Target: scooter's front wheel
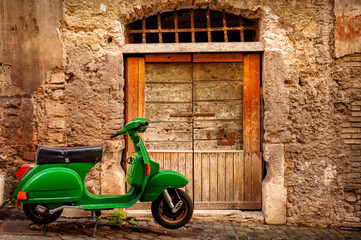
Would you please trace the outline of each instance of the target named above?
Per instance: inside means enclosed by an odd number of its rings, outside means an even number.
[[[55,221],[59,218],[62,213],[62,209],[52,214],[50,214],[48,208],[40,204],[23,204],[23,209],[26,215],[29,219],[30,220],[36,223],[45,224],[47,224]]]
[[[162,193],[152,204],[151,211],[152,209],[152,214],[157,223],[166,228],[173,229],[179,228],[183,226],[188,223],[192,216],[193,212],[193,205],[192,201],[188,195],[188,194],[183,191],[179,189],[168,189],[168,192],[171,198],[174,205],[175,205],[180,201],[184,202],[183,203],[179,210],[174,213],[166,201]]]

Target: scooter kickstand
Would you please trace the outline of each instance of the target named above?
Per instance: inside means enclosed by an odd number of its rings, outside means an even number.
[[[48,224],[44,224],[43,229],[43,236],[46,236],[48,228],[47,230],[47,228]]]
[[[95,238],[96,231],[100,215],[101,215],[101,211],[97,210],[95,212],[96,217],[96,221],[93,233],[93,237]]]

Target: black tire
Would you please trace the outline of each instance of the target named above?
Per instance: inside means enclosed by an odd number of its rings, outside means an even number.
[[[43,224],[47,224],[55,221],[61,216],[63,209],[60,210],[52,214],[49,213],[48,210],[44,213],[41,213],[36,210],[36,207],[42,204],[23,204],[23,209],[26,215],[29,219],[35,223]]]
[[[193,212],[193,205],[192,201],[188,195],[188,194],[183,191],[179,189],[168,189],[169,195],[171,196],[173,204],[176,205],[178,201],[177,202],[178,197],[176,191],[177,191],[180,198],[183,202],[182,207],[176,213],[172,213],[171,209],[165,200],[162,194],[158,197],[156,201],[153,202],[151,208],[153,217],[158,224],[166,228],[170,229],[174,229],[179,228],[183,226],[188,223],[192,216]]]

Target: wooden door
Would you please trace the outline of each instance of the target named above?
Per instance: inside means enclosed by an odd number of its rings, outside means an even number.
[[[160,123],[151,125],[145,134],[144,138],[152,159],[160,163],[161,168],[175,170],[185,175],[190,181],[185,190],[193,198],[196,209],[261,209],[261,191],[262,165],[260,151],[260,106],[259,96],[260,74],[260,54],[251,54],[247,55],[239,54],[174,54],[172,55],[147,55],[136,63],[144,61],[144,78],[138,76],[136,79],[144,79],[146,84],[137,84],[145,87],[145,94],[135,94],[133,90],[126,90],[126,95],[144,96],[145,116],[149,121],[163,121]],[[131,68],[127,63],[127,77]],[[129,88],[133,88],[132,84],[128,83]]]

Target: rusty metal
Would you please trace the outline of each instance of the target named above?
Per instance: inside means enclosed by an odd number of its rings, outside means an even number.
[[[159,12],[158,11],[157,17],[158,27],[158,31],[159,43],[160,43],[164,42],[162,40],[162,36],[161,21],[161,16]]]
[[[193,32],[191,31],[198,32],[207,32],[208,30],[208,28],[194,28],[193,30],[190,28],[183,28],[181,29],[176,29],[178,30],[172,29],[161,29],[161,31],[160,32],[165,33],[169,33],[180,32],[178,33],[185,32]],[[227,31],[234,30],[257,30],[257,26],[246,26],[242,27],[227,27]],[[159,33],[159,31],[158,29],[146,29],[144,32],[147,33]],[[210,29],[212,31],[224,31],[225,28],[221,27],[215,27]],[[128,33],[143,33],[143,32],[143,30],[128,30]]]
[[[211,27],[210,11],[208,7],[206,10],[207,24],[207,28],[195,28],[194,17],[195,14],[194,9],[190,9],[190,18],[191,28],[183,28],[179,29],[178,22],[178,13],[176,8],[174,14],[174,29],[162,29],[161,22],[161,15],[158,11],[157,16],[157,29],[146,29],[146,19],[144,16],[142,19],[142,30],[133,30],[129,29],[127,34],[142,34],[142,43],[146,43],[146,34],[150,33],[154,33],[158,34],[159,43],[163,43],[162,33],[175,33],[175,42],[179,44],[179,33],[191,33],[191,42],[194,43],[196,42],[195,35],[196,32],[207,32],[207,36],[208,42],[212,42],[212,32],[217,31],[223,31],[224,37],[224,42],[228,42],[228,31],[233,31],[237,30],[240,31],[240,41],[244,43],[244,30],[251,30],[255,31],[256,35],[256,41],[259,34],[259,25],[251,26],[244,26],[243,19],[241,15],[239,17],[239,26],[235,27],[227,27],[226,13],[223,9],[222,14],[222,19],[223,27]]]
[[[170,114],[170,117],[192,117],[193,115],[193,113],[184,113],[180,114]]]
[[[191,19],[191,35],[192,43],[195,43],[195,37],[194,22],[194,10],[192,9],[190,9]]]
[[[224,146],[230,146],[235,145],[235,134],[233,133],[222,133],[224,132],[217,134],[217,145]]]
[[[215,116],[215,113],[181,113],[179,114],[170,114],[170,117],[187,117],[202,116]]]
[[[174,28],[175,34],[175,42],[178,43],[179,43],[179,39],[178,28],[178,18],[177,9],[175,9],[174,14],[174,22],[175,30]]]
[[[244,30],[243,23],[243,19],[240,15],[239,17],[239,21],[240,33],[240,38],[241,42],[244,42]]]
[[[146,31],[145,33],[146,27],[146,20],[144,16],[142,19],[142,43],[146,43]]]
[[[228,42],[227,26],[226,21],[226,17],[225,12],[223,9],[222,16],[223,25],[224,37],[224,42]]]
[[[206,10],[207,24],[207,28],[208,42],[211,42],[211,32],[210,17],[210,11],[208,6]]]

